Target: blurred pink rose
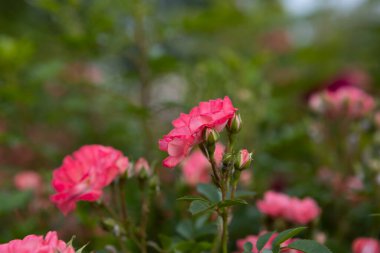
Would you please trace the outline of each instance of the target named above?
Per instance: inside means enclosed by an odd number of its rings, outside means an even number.
[[[358,238],[353,241],[352,248],[353,253],[379,253],[380,251],[380,241],[377,240],[373,238],[359,237],[361,238]]]
[[[259,253],[256,247],[256,243],[257,243],[259,237],[264,234],[268,232],[262,230],[258,236],[254,235],[250,235],[245,238],[236,241],[237,249],[238,251],[235,253],[242,253],[244,250],[244,244],[248,242],[252,243],[253,249],[252,253]],[[278,234],[279,233],[274,233],[267,242],[264,246],[263,249],[272,249],[272,243]],[[292,249],[283,249],[282,248],[281,253],[301,253],[300,251]],[[287,240],[281,244],[281,247],[285,247],[297,239],[289,239]]]
[[[350,86],[345,86],[335,90],[325,90],[314,94],[310,97],[309,101],[309,105],[313,111],[322,114],[332,117],[348,117],[353,119],[362,117],[366,115],[373,110],[375,106],[375,102],[372,96],[369,95],[362,90],[358,88]]]
[[[285,216],[284,216],[286,219],[295,223],[304,225],[312,221],[318,217],[321,211],[319,207],[315,201],[313,199],[309,198],[301,199],[303,200],[293,197],[289,199],[289,206],[287,210],[285,212]]]
[[[229,119],[233,117],[237,109],[233,107],[231,100],[227,96],[223,99],[211,100],[207,102],[202,102],[191,110],[189,114],[181,113],[179,118],[173,120],[172,124],[175,128],[172,130],[159,141],[159,146],[160,150],[168,152],[169,157],[168,157],[163,161],[163,165],[170,168],[174,167],[180,163],[188,154],[193,146],[199,144],[202,140],[202,133],[205,128],[212,128],[218,131],[222,131]]]
[[[23,171],[18,173],[17,173],[15,177],[14,178],[14,184],[16,188],[22,191],[29,190],[36,192],[42,189],[43,185],[42,179],[40,175],[36,172],[32,171]]]
[[[288,210],[289,206],[289,198],[286,194],[278,193],[273,191],[269,191],[264,194],[264,199],[262,200],[257,201],[257,206],[260,211],[261,212],[265,214],[275,218],[278,217],[284,217],[286,211]]]
[[[51,201],[55,203],[58,207],[65,215],[67,214],[76,208],[76,202],[81,200],[86,201],[97,201],[102,195],[102,189],[113,181],[115,177],[125,172],[128,166],[129,162],[127,157],[123,156],[122,152],[118,151],[113,148],[100,145],[87,145],[82,147],[71,156],[67,156],[65,157],[62,165],[53,172],[53,177],[52,184],[56,192],[55,194],[51,196]]]
[[[36,235],[27,235],[24,239],[20,240],[20,239],[13,240],[9,242],[4,244],[0,244],[0,253],[57,253],[55,252],[64,253],[75,253],[74,248],[68,245],[63,241],[59,240],[56,232],[48,232],[45,237]]]
[[[269,191],[264,194],[264,199],[257,202],[257,206],[260,212],[265,214],[274,218],[282,218],[294,223],[301,224],[306,224],[314,220],[320,215],[321,211],[319,207],[315,201],[309,197],[304,199],[300,199],[295,197],[291,197],[285,194]]]
[[[252,171],[248,170],[244,170],[244,172],[243,170],[240,176],[240,182],[245,186],[249,186],[251,184],[252,180]]]
[[[184,161],[182,165],[183,177],[186,183],[192,186],[201,183],[207,183],[211,181],[210,172],[211,166],[209,162],[203,154],[198,148],[188,156]],[[220,165],[223,155],[225,147],[221,144],[217,142],[214,155],[217,164]]]

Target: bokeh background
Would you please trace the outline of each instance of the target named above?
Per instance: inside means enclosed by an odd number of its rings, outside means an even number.
[[[89,205],[81,204],[78,212],[65,218],[49,201],[51,172],[61,164],[63,157],[85,144],[96,143],[113,146],[133,160],[143,156],[160,166],[164,154],[157,149],[158,139],[169,130],[171,120],[201,101],[228,95],[242,114],[244,127],[239,137],[239,145],[254,151],[253,177],[245,188],[257,191],[259,197],[268,189],[280,190],[292,195],[314,197],[323,209],[322,216],[314,230],[327,238],[327,245],[335,252],[349,252],[352,240],[359,236],[377,237],[380,232],[380,219],[369,215],[379,211],[380,185],[376,177],[380,169],[380,129],[374,122],[374,114],[351,123],[354,130],[344,131],[342,135],[331,135],[327,141],[318,141],[318,126],[327,122],[310,111],[308,100],[311,94],[326,87],[347,85],[359,87],[377,99],[380,90],[380,2],[374,0],[110,0],[16,0],[0,1],[0,243],[32,233],[42,234],[54,228],[67,240],[75,233],[78,246],[90,242],[88,249],[102,249],[112,238],[100,229]],[[161,168],[161,195],[156,198],[150,219],[149,238],[156,238],[158,233],[200,239],[183,232],[186,225],[179,220],[190,219],[185,205],[174,200],[190,190],[181,179],[181,169],[170,170]],[[258,232],[263,219],[253,205],[238,209],[231,228],[231,249],[235,239]],[[14,175],[25,170],[42,174],[44,188],[37,193],[21,191],[14,185]],[[354,193],[339,189],[341,182],[340,175],[359,178],[361,185]],[[355,146],[355,155],[336,149],[336,142]],[[138,197],[132,189],[129,198],[131,212]]]

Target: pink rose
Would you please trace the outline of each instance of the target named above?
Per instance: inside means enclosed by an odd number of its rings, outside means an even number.
[[[321,211],[317,203],[313,199],[309,198],[301,199],[294,197],[290,197],[286,194],[278,193],[271,191],[269,191],[264,194],[264,199],[257,202],[257,206],[259,211],[273,218],[282,218],[294,223],[301,224],[306,224],[314,220],[320,215]]]
[[[86,201],[97,201],[102,195],[102,189],[109,184],[119,175],[125,172],[129,163],[128,158],[123,156],[121,152],[113,148],[100,145],[87,145],[82,147],[71,156],[67,156],[65,157],[62,165],[53,172],[53,176],[52,185],[56,192],[55,194],[51,196],[51,201],[55,203],[58,207],[65,215],[67,214],[76,208],[76,202],[81,200]]]
[[[348,117],[353,119],[362,117],[366,115],[373,110],[375,106],[375,102],[372,96],[369,95],[362,90],[358,88],[350,86],[344,86],[336,90],[325,90],[318,93],[312,95],[309,101],[309,105],[311,109],[318,113],[326,115],[332,117]]]
[[[57,253],[55,252],[64,253],[75,253],[74,248],[68,245],[63,241],[59,240],[56,232],[48,232],[44,239],[44,236],[30,235],[26,236],[23,240],[16,239],[4,244],[0,244],[0,253]]]
[[[186,183],[192,186],[201,183],[207,183],[211,181],[210,172],[211,166],[209,162],[203,154],[198,148],[188,156],[184,161],[182,165],[183,177]],[[220,165],[223,155],[225,149],[223,145],[217,142],[214,155],[217,164]]]
[[[237,109],[233,107],[231,100],[227,96],[223,99],[211,100],[207,102],[202,102],[191,110],[189,114],[181,113],[179,118],[175,119],[172,123],[174,129],[172,130],[159,141],[159,149],[167,152],[169,156],[163,161],[163,165],[170,168],[174,167],[180,163],[188,154],[192,147],[202,142],[202,133],[205,128],[211,128],[221,132],[229,120],[233,117]]]
[[[289,198],[286,194],[278,193],[273,191],[269,191],[264,194],[264,199],[262,200],[257,201],[257,206],[260,211],[261,212],[267,215],[275,218],[284,216],[286,211],[290,208],[289,205]]]
[[[358,238],[353,241],[352,248],[353,253],[379,253],[380,251],[380,241],[377,240],[373,238],[360,237],[362,238]]]
[[[284,217],[288,220],[299,224],[306,224],[312,221],[318,217],[321,211],[317,204],[314,200],[310,198],[306,198],[302,200],[297,198],[292,197],[289,201],[289,206],[285,213]]]
[[[29,190],[36,192],[42,189],[43,184],[42,181],[41,176],[37,173],[33,171],[23,171],[18,173],[17,173],[15,177],[14,178],[14,184],[16,188],[22,191]]]

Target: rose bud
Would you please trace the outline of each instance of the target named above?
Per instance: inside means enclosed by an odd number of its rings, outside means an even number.
[[[208,145],[212,145],[216,143],[219,139],[219,133],[215,130],[211,128],[206,128],[203,133],[203,139],[207,144]]]
[[[234,117],[228,121],[227,126],[228,131],[231,133],[238,133],[241,129],[242,125],[242,121],[241,117],[239,113],[235,113]]]
[[[134,169],[133,173],[134,176],[143,177],[143,178],[148,176],[151,174],[151,170],[149,165],[146,159],[141,157],[141,158],[138,159],[134,165]]]
[[[243,170],[248,168],[253,160],[252,157],[253,154],[248,152],[246,149],[243,149],[239,151],[237,158],[234,165],[235,165],[235,169],[239,170]]]

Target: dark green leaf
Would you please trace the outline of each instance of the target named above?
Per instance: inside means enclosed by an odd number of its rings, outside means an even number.
[[[210,205],[209,203],[202,201],[198,200],[194,200],[196,201],[191,202],[189,209],[192,215],[196,215],[207,211],[210,210],[216,206],[214,205]]]
[[[249,204],[244,200],[240,199],[235,199],[233,200],[227,200],[219,202],[218,205],[219,208],[227,207],[237,205]]]
[[[203,195],[212,202],[216,203],[220,201],[221,199],[221,193],[214,185],[208,184],[198,184],[197,187],[197,191]]]
[[[297,240],[287,246],[286,248],[289,248],[299,250],[305,253],[332,253],[328,248],[314,241],[310,240]]]
[[[286,230],[278,234],[276,238],[274,240],[272,244],[272,249],[274,253],[278,252],[280,247],[280,244],[289,239],[293,237],[301,232],[307,228],[305,227],[297,227],[299,228],[294,228]]]
[[[265,245],[274,233],[275,232],[270,232],[268,233],[267,233],[259,237],[257,242],[256,246],[259,252],[260,251],[261,251]]]
[[[193,238],[193,226],[191,221],[189,220],[184,220],[177,225],[176,230],[182,237],[189,240]]]
[[[209,202],[208,200],[199,196],[184,196],[179,198],[176,200],[185,201],[191,201],[198,200],[202,201]]]

